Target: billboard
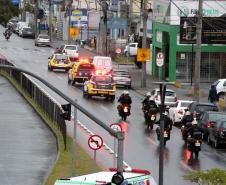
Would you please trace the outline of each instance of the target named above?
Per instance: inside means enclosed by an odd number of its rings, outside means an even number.
[[[226,44],[226,17],[203,17],[202,26],[202,44]],[[196,32],[197,17],[181,17],[180,20],[180,43],[183,44],[195,44],[197,39]]]
[[[88,17],[87,15],[88,13],[87,9],[74,9],[76,10],[72,10],[71,15],[71,23],[72,27],[87,27],[88,23]]]

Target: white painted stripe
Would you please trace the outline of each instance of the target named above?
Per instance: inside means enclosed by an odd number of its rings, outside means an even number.
[[[106,107],[102,105],[100,106],[103,110],[108,111],[110,110],[106,108]]]

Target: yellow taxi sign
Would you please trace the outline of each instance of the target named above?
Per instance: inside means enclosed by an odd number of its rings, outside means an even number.
[[[143,62],[150,61],[150,48],[138,48],[137,51],[137,61],[139,62]]]
[[[80,29],[78,28],[70,28],[70,36],[73,37],[78,37],[80,32]]]

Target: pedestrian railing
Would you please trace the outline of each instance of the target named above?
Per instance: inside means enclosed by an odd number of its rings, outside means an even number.
[[[10,69],[9,69],[3,68],[5,69],[0,69],[0,71],[3,71],[7,73],[9,77],[14,79],[21,87],[33,100],[46,115],[50,118],[53,123],[57,124],[58,127],[61,132],[64,141],[65,149],[66,151],[66,136],[67,138],[66,125],[65,120],[60,116],[63,111],[60,104],[50,97],[46,91],[42,88],[27,75],[21,72]],[[14,66],[13,64],[9,62],[5,59],[0,59],[0,64]]]

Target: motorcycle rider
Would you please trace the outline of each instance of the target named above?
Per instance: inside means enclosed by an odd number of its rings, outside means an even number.
[[[11,30],[8,28],[7,28],[4,33],[3,33],[5,37],[10,37],[11,35]]]
[[[192,125],[193,117],[190,112],[191,111],[187,110],[184,117],[182,118],[181,122],[182,126],[181,129],[182,133],[182,137],[185,142],[187,141],[188,134],[188,130]]]
[[[132,100],[130,96],[128,91],[124,91],[122,95],[121,93],[121,95],[118,100],[118,103],[119,101],[120,105],[118,105],[118,107],[119,113],[122,109],[122,105],[125,104],[129,105],[129,110],[132,103]]]
[[[147,92],[145,97],[143,101],[142,100],[143,109],[146,110],[149,100],[150,96],[151,98],[151,93],[149,92]]]
[[[186,124],[190,122],[190,124],[193,120],[193,117],[188,109],[185,113],[185,116],[182,118],[181,123],[182,125],[186,126]]]
[[[195,133],[199,133],[197,132],[201,133],[200,132],[203,134],[204,134],[204,130],[200,127],[199,128],[198,123],[196,119],[195,118],[192,122],[192,126],[188,129],[188,136],[189,134],[191,138],[194,138]]]

